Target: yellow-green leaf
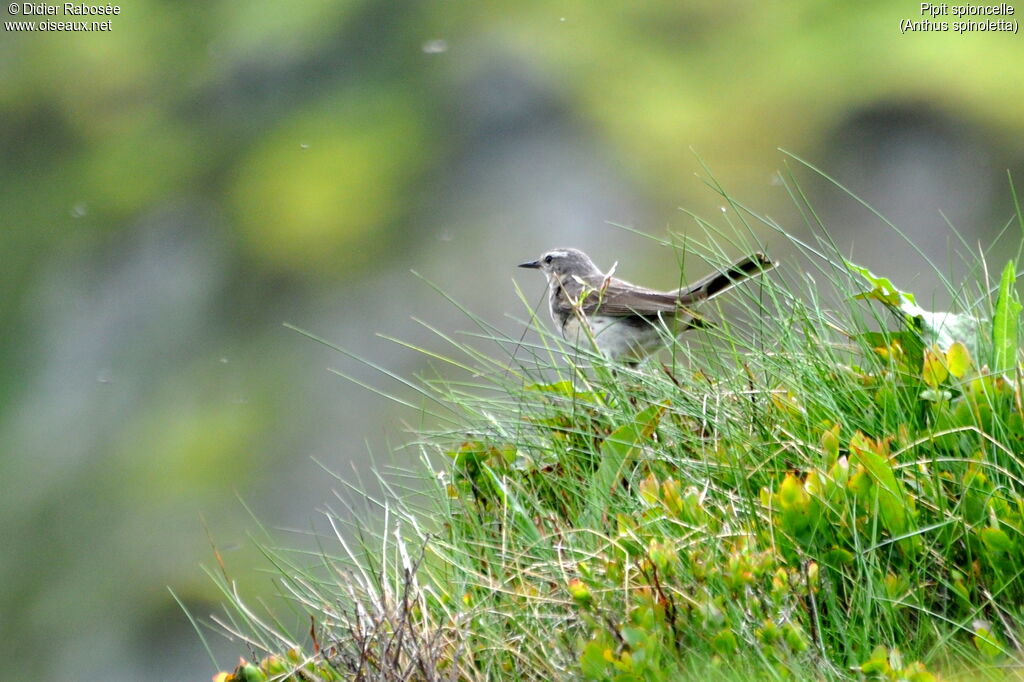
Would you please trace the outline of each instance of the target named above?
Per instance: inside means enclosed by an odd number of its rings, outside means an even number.
[[[871,489],[875,492],[880,517],[883,525],[892,535],[897,536],[907,533],[912,527],[913,500],[906,492],[902,484],[896,477],[887,457],[882,456],[870,440],[858,432],[850,441],[850,462],[855,465],[860,464],[870,477],[871,481],[875,484]],[[905,549],[917,549],[920,545],[920,537],[912,536],[901,541],[900,546]]]
[[[947,379],[949,373],[945,365],[943,356],[940,351],[935,345],[925,349],[923,361],[922,377],[926,384],[935,389]]]
[[[584,608],[589,608],[593,602],[593,596],[588,586],[581,579],[575,578],[570,580],[567,587],[570,594],[576,604]]]
[[[840,427],[838,423],[832,428],[824,431],[821,437],[821,443],[824,455],[824,467],[826,470],[832,467],[838,459],[839,453],[839,440],[838,436]]]
[[[1009,260],[1002,274],[993,322],[992,334],[994,358],[994,369],[1000,372],[1010,370],[1015,366],[1018,347],[1018,329],[1021,304],[1018,299],[1015,287],[1016,274],[1014,260]]]
[[[712,645],[716,652],[720,654],[730,654],[736,651],[738,644],[737,639],[731,629],[725,628],[716,635],[712,640]]]
[[[913,294],[899,290],[888,278],[879,277],[866,268],[849,261],[844,261],[847,267],[852,271],[860,275],[873,287],[870,291],[859,294],[854,298],[873,299],[898,308],[903,303],[916,304]]]
[[[980,624],[975,627],[973,641],[977,649],[985,656],[990,659],[996,659],[1003,651],[1002,644],[996,634],[983,624]]]
[[[784,510],[795,509],[803,509],[807,507],[808,503],[807,496],[799,479],[791,473],[787,473],[781,485],[779,491],[779,497],[780,507]]]
[[[666,404],[660,403],[648,407],[635,416],[634,420],[621,426],[608,435],[600,447],[601,462],[591,484],[588,509],[588,522],[595,522],[604,514],[611,496],[613,488],[620,479],[631,457],[653,434],[666,408]]]
[[[1007,533],[1001,529],[988,527],[981,530],[980,534],[983,543],[988,550],[992,552],[999,553],[1010,552],[1013,548],[1013,542]]]
[[[950,346],[946,352],[946,365],[950,374],[959,379],[963,377],[971,367],[972,361],[970,354],[966,346],[961,341],[956,341]]]

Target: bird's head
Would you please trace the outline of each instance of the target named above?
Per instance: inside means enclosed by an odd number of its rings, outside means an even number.
[[[584,279],[602,274],[590,258],[582,251],[571,248],[561,248],[551,250],[545,253],[537,260],[521,263],[519,267],[535,269],[539,269],[549,277],[562,281],[568,278],[577,277]]]

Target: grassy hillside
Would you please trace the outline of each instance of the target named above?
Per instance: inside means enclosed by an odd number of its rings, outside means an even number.
[[[608,364],[585,348],[567,348],[548,332],[547,318],[527,320],[540,333],[537,343],[502,337],[487,321],[468,313],[477,333],[460,336],[439,332],[450,351],[429,351],[454,379],[411,379],[435,428],[419,432],[421,492],[392,491],[380,505],[385,526],[380,533],[354,533],[352,518],[332,517],[338,532],[318,559],[277,550],[270,553],[283,590],[306,617],[296,633],[245,605],[225,573],[216,572],[230,606],[221,626],[247,640],[249,663],[218,677],[223,681],[270,679],[509,680],[848,679],[1009,679],[1020,672],[1024,631],[1024,413],[1015,262],[1006,253],[970,263],[971,278],[949,283],[949,311],[928,311],[893,283],[838,257],[807,204],[800,204],[814,238],[802,242],[729,201],[734,223],[722,229],[700,221],[707,239],[686,245],[712,264],[757,249],[750,223],[787,241],[796,255],[773,272],[704,309],[713,325],[689,333],[666,353],[633,369]]]

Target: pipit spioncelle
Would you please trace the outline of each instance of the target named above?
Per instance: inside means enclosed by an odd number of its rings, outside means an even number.
[[[665,292],[644,288],[613,277],[614,267],[607,273],[602,272],[584,252],[571,248],[559,248],[547,252],[537,260],[521,263],[518,267],[540,269],[548,278],[550,315],[564,339],[573,344],[580,344],[591,338],[602,355],[613,360],[633,364],[664,345],[673,332],[677,334],[690,328],[703,325],[703,321],[691,308],[750,278],[773,268],[776,264],[763,254],[756,253],[680,289]]]

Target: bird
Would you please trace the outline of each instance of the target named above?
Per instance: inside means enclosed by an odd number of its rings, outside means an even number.
[[[671,291],[660,291],[638,286],[612,276],[615,266],[607,273],[601,271],[586,253],[574,248],[558,248],[546,252],[537,260],[520,263],[518,267],[541,270],[546,276],[549,286],[549,306],[552,319],[565,340],[576,345],[587,338],[592,339],[599,352],[609,359],[633,366],[666,343],[666,329],[674,329],[677,333],[707,324],[691,308],[731,288],[741,282],[773,268],[777,264],[761,253],[756,253],[708,275],[688,286]]]

